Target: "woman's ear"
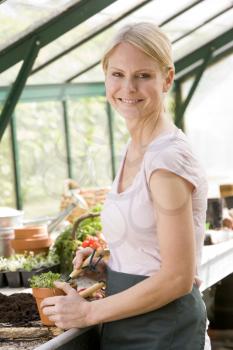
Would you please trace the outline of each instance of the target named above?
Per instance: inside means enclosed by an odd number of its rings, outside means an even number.
[[[169,90],[173,83],[175,74],[174,69],[170,68],[169,69],[164,80],[163,91],[164,92],[166,93]]]

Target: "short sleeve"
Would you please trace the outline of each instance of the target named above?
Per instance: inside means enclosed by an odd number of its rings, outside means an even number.
[[[158,144],[155,144],[150,147],[146,155],[145,160],[145,171],[148,185],[153,172],[157,170],[162,169],[169,171],[183,178],[192,184],[196,190],[198,185],[199,173],[199,165],[190,148],[189,144],[181,140],[177,140],[168,145],[165,141]]]

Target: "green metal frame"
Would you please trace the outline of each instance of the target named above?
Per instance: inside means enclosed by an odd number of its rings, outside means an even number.
[[[210,17],[209,18],[199,25],[195,27],[191,30],[182,35],[176,39],[172,41],[172,44],[174,44],[179,41],[183,39],[196,31],[212,21],[218,17],[225,13],[233,8],[233,5],[231,5],[214,15]]]
[[[183,121],[185,110],[186,110],[197,87],[206,68],[211,58],[211,56],[213,52],[213,48],[211,47],[210,46],[209,50],[204,58],[204,60],[202,64],[199,68],[199,70],[196,75],[193,83],[185,100],[181,103],[179,103],[179,107],[177,110],[178,113],[175,116],[175,124],[179,127],[183,129],[184,127]]]
[[[39,51],[40,47],[40,42],[37,38],[31,43],[27,51],[27,55],[25,59],[17,77],[10,91],[3,108],[2,112],[0,116],[0,141],[9,121],[16,105],[24,87],[29,73],[33,65]]]
[[[175,79],[173,86],[174,95],[175,99],[175,116],[174,121],[177,126],[183,130],[184,130],[184,122],[183,118],[180,118],[181,114],[182,115],[180,111],[181,110],[182,102],[181,82],[182,81],[176,80]]]
[[[102,26],[97,28],[92,32],[90,33],[84,38],[68,48],[52,58],[43,64],[32,70],[31,74],[34,74],[51,64],[65,55],[69,53],[80,46],[84,44],[88,41],[92,39],[123,19],[128,16],[132,13],[144,6],[148,3],[152,1],[153,0],[145,0],[141,3],[137,5],[114,20],[110,22],[106,23]],[[81,74],[85,73],[85,71],[82,73]]]
[[[221,59],[227,55],[233,53],[233,45],[229,47],[229,43],[232,42],[233,34],[233,29],[231,29],[226,32],[208,43],[199,48],[195,50],[185,57],[175,63],[176,71],[178,78],[175,84],[175,93],[176,95],[175,100],[177,105],[175,111],[175,123],[179,128],[184,129],[184,115],[187,108],[204,72],[207,67]],[[181,85],[185,80],[191,76],[195,77],[194,81],[186,98],[185,101],[182,101]]]
[[[69,117],[68,119],[68,104],[66,100],[64,100],[63,102],[62,100],[63,113],[63,117],[65,136],[65,144],[66,150],[67,166],[68,176],[69,178],[73,178],[72,159],[71,149],[70,138]]]
[[[195,1],[189,5],[185,7],[176,13],[172,16],[171,16],[167,19],[160,23],[159,26],[162,26],[170,22],[187,11],[194,7],[205,0],[197,0]]]
[[[215,38],[204,45],[190,53],[184,57],[180,59],[175,62],[176,72],[176,74],[179,74],[179,79],[183,78],[185,74],[187,77],[187,71],[189,71],[192,75],[193,69],[193,65],[199,61],[201,66],[202,62],[201,61],[205,56],[209,50],[209,47],[211,47],[216,51],[231,42],[232,42],[233,36],[233,28]],[[221,55],[219,55],[219,60],[221,57]],[[214,56],[214,51],[213,53],[213,58]],[[184,74],[180,73],[184,72]]]
[[[69,83],[76,78],[82,75],[90,70],[94,68],[99,64],[100,64],[101,60],[98,60],[96,61],[92,64],[88,66],[82,70],[78,72],[77,73],[66,80],[65,83]]]
[[[114,116],[110,105],[107,101],[106,106],[106,108],[108,120],[109,136],[109,140],[111,155],[112,176],[112,179],[114,179],[116,174],[115,154],[114,139],[114,131],[113,133],[114,125]]]
[[[103,82],[95,82],[91,83],[84,83],[62,84],[57,84],[35,85],[29,85],[25,87],[20,98],[20,102],[47,101],[52,100],[56,101],[60,101],[66,99],[66,97],[77,99],[87,96],[105,96],[105,86]],[[5,87],[0,87],[0,103],[4,101],[9,91],[9,86]]]
[[[14,110],[18,100],[25,102],[51,100],[55,100],[62,101],[67,161],[68,174],[72,179],[72,165],[67,105],[66,99],[68,96],[72,98],[80,98],[86,96],[101,96],[105,95],[105,90],[104,83],[80,83],[51,85],[31,86],[24,88],[28,75],[33,74],[75,49],[129,15],[131,13],[150,2],[151,0],[143,1],[139,4],[110,23],[106,23],[89,34],[81,40],[42,65],[31,71],[31,69],[40,48],[48,44],[87,19],[100,11],[107,6],[115,2],[117,0],[103,0],[99,1],[91,0],[80,0],[78,3],[74,4],[63,12],[50,20],[0,52],[0,73],[22,60],[24,61],[16,80],[11,89],[8,87],[0,88],[0,102],[6,100],[0,119],[0,140]],[[184,114],[206,68],[210,65],[214,63],[233,52],[233,28],[182,58],[175,63],[177,76],[174,86],[176,104],[175,111],[175,124],[184,129]],[[14,164],[15,186],[17,208],[22,209],[22,196],[20,190],[20,178],[19,159],[15,123],[15,118],[13,117],[10,124],[11,138]],[[110,105],[106,102],[109,132],[109,138],[111,153],[112,176],[115,177],[115,158],[113,124],[113,115]],[[214,19],[233,7],[229,6],[190,31],[173,41],[174,43],[182,39],[196,30],[202,27]],[[191,76],[196,76],[185,101],[182,101],[182,83]],[[205,0],[197,0],[161,23],[160,26],[165,25],[186,11],[187,11]],[[85,68],[68,79],[67,83],[81,75],[98,65],[101,62],[98,60],[90,66]]]
[[[93,0],[81,0],[68,8],[63,12],[50,20],[44,24],[34,30],[4,49],[0,54],[0,73],[24,59],[25,55],[31,42],[35,40],[35,38],[39,39],[41,48],[45,46],[65,33],[105,8],[115,2],[117,0],[103,0],[99,1]]]
[[[189,10],[198,4],[204,1],[205,0],[198,0],[193,3],[185,7],[174,15],[169,17],[159,25],[161,27],[166,24],[170,22],[177,17],[182,14]],[[98,60],[96,61],[90,65],[86,66],[85,68],[78,72],[74,75],[66,80],[66,82],[70,82],[74,79],[78,77],[92,69],[98,65],[101,61],[102,60]],[[79,45],[71,47],[68,51],[64,51],[64,54],[66,54],[79,46]],[[121,18],[115,21],[113,21],[111,25],[115,24],[117,22],[124,17],[126,17],[124,14]],[[138,8],[139,7],[135,8],[130,11],[131,13],[137,10]],[[147,2],[146,0],[146,2],[141,6],[145,6]],[[61,57],[62,53],[58,56]],[[50,62],[48,61],[47,63],[49,64]],[[178,37],[177,42],[179,39]]]
[[[19,156],[17,138],[15,115],[13,113],[10,123],[11,143],[12,154],[13,158],[13,163],[14,181],[15,195],[16,205],[17,209],[21,210],[23,207],[22,195],[21,190],[20,172],[19,161]]]

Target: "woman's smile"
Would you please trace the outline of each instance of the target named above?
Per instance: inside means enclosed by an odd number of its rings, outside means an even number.
[[[147,119],[148,117],[155,119],[161,108],[161,101],[163,98],[163,89],[164,77],[158,64],[141,50],[131,44],[123,42],[116,46],[109,58],[105,81],[107,98],[114,108],[125,118],[128,120],[140,121],[137,119]]]
[[[141,99],[131,99],[121,98],[117,98],[117,100],[127,105],[134,105],[139,103],[145,100]]]

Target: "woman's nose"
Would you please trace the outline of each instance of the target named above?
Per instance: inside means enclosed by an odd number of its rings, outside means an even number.
[[[124,86],[127,91],[133,92],[137,90],[136,81],[132,78],[125,78],[124,82]]]

